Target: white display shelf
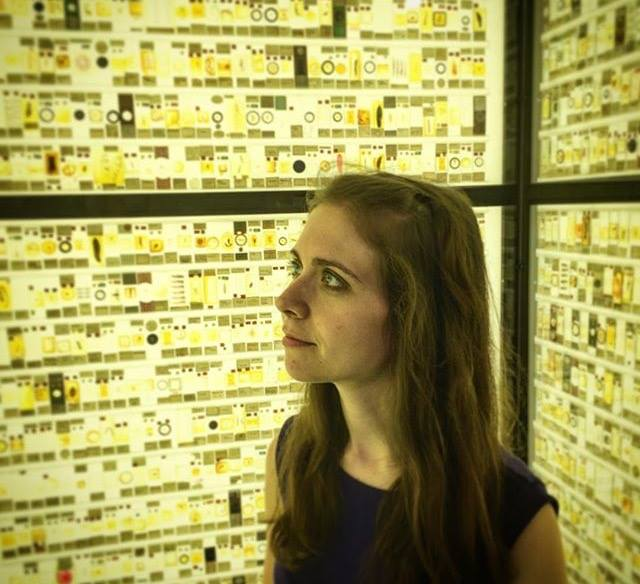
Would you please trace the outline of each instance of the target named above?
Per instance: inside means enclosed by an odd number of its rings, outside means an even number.
[[[250,44],[254,43],[284,46],[297,46],[301,45],[326,47],[328,46],[345,47],[382,45],[392,47],[406,47],[415,50],[417,45],[438,48],[448,48],[452,46],[463,48],[486,48],[490,41],[459,40],[453,39],[439,40],[422,38],[402,39],[314,37],[295,37],[288,35],[271,36],[250,34],[246,35],[213,35],[209,33],[190,33],[130,31],[106,31],[96,30],[86,31],[67,29],[61,30],[24,28],[3,29],[3,37],[36,38],[43,38],[57,40],[81,40],[93,43],[97,40],[125,39],[130,40],[157,41],[191,44],[198,42],[218,44]]]
[[[169,411],[173,412],[192,411],[196,408],[203,408],[222,407],[230,405],[249,405],[259,403],[300,399],[302,395],[301,391],[269,394],[258,396],[246,396],[231,398],[215,398],[205,401],[196,401],[169,403],[156,403],[147,405],[127,406],[126,411],[129,414],[139,413],[144,414],[150,411],[157,412]],[[97,409],[89,410],[82,409],[78,411],[47,415],[30,414],[23,416],[4,418],[6,422],[14,423],[23,422],[27,424],[38,424],[52,421],[52,415],[55,423],[73,421],[88,415],[112,415],[123,410],[117,408],[111,409]],[[156,390],[156,394],[165,393],[167,398],[171,392],[167,390]],[[271,430],[258,428],[250,431],[267,432]],[[252,386],[242,385],[242,390]],[[218,445],[221,443],[211,443],[211,445]],[[235,433],[242,433],[241,429]],[[264,387],[265,384],[255,387]],[[139,397],[133,394],[132,398]]]
[[[563,444],[567,449],[595,462],[605,468],[609,473],[623,478],[632,484],[638,480],[624,470],[601,458],[576,443],[572,442],[552,429],[545,425],[539,420],[534,420],[535,431],[540,433],[543,436],[549,436],[552,440]],[[638,534],[634,532],[631,520],[627,523],[607,509],[599,509],[599,513],[606,516],[609,522],[619,528],[631,539],[635,541],[640,545],[640,539],[638,539]],[[564,486],[571,489],[576,494],[574,489],[561,479],[556,476],[554,480],[562,481]],[[592,509],[598,509],[595,505],[591,504]],[[586,497],[582,496],[581,499],[586,502]]]
[[[399,145],[458,143],[487,144],[489,137],[485,134],[468,136],[408,136],[380,137],[374,136],[347,138],[342,137],[326,138],[322,137],[296,138],[224,138],[224,145],[230,149],[234,146],[238,146],[248,143],[268,147],[285,147],[289,145],[323,146],[332,148],[338,145],[349,145],[366,146],[384,144]],[[155,147],[170,140],[170,145],[176,147],[199,146],[207,146],[220,147],[217,143],[212,144],[205,139],[197,138],[157,138],[147,139],[117,138],[81,139],[55,138],[56,145],[65,146],[73,145],[93,148],[118,145],[120,146]],[[42,139],[38,138],[0,138],[0,145],[15,145],[19,142],[20,147],[42,146]],[[16,177],[12,176],[11,179],[28,181],[49,180],[50,177]],[[293,173],[285,176],[274,173],[275,178],[300,178]],[[194,175],[195,178],[203,178],[203,175]],[[165,189],[166,192],[176,192],[172,189]],[[295,186],[286,190],[297,190]],[[193,178],[190,176],[185,176],[181,178]],[[473,173],[473,168],[468,170]],[[251,180],[252,176],[246,179]]]
[[[575,28],[593,18],[597,17],[626,4],[631,4],[630,0],[615,0],[617,1],[610,2],[604,6],[600,7],[569,21],[556,26],[554,26],[542,33],[540,41],[543,43],[553,37],[558,36]]]
[[[23,469],[29,470],[34,469],[46,470],[61,466],[68,466],[69,462],[80,465],[95,461],[105,462],[109,462],[129,460],[133,457],[163,454],[164,448],[151,451],[132,452],[121,454],[103,455],[81,458],[66,460],[54,460],[42,462],[26,463],[11,463],[10,469],[19,471]],[[240,442],[218,443],[208,443],[200,446],[182,447],[179,450],[181,454],[198,453],[203,454],[218,450],[228,450],[233,448],[250,447],[260,447],[267,448],[273,439],[271,437],[266,439],[252,440],[247,440]],[[231,488],[238,486],[230,481],[226,484]],[[175,447],[166,448],[167,452],[174,451]],[[237,476],[243,473],[238,471]],[[103,501],[103,505],[109,503]]]
[[[132,361],[124,361],[104,362],[80,364],[68,364],[42,367],[28,367],[11,370],[10,375],[2,371],[1,376],[7,376],[40,375],[54,373],[59,373],[61,369],[67,369],[72,366],[74,372],[94,371],[97,369],[102,370],[106,368],[113,369],[120,369],[136,365],[143,364],[151,366],[165,366],[170,365],[174,366],[183,363],[207,363],[225,358],[248,359],[257,359],[267,357],[282,355],[283,351],[279,349],[268,351],[248,351],[240,353],[228,352],[230,353],[218,353],[214,355],[186,355],[182,357],[174,357],[163,359],[152,360],[148,359]]]
[[[631,267],[636,267],[640,268],[640,259],[636,258],[627,258],[616,256],[597,254],[582,253],[567,251],[553,250],[546,248],[537,248],[535,251],[537,257],[547,257],[555,259],[559,259],[573,261],[585,261],[596,264],[595,263],[607,265]],[[567,210],[576,211],[575,207]]]
[[[82,315],[73,317],[65,315],[56,318],[46,317],[22,319],[14,318],[11,322],[0,322],[0,331],[4,328],[14,328],[23,322],[35,325],[44,323],[59,324],[63,321],[70,324],[76,323],[95,324],[106,322],[118,322],[134,320],[151,320],[165,318],[177,319],[188,314],[191,317],[202,317],[242,315],[257,313],[270,313],[279,320],[278,312],[275,305],[256,305],[243,307],[194,309],[128,313],[88,316]],[[121,273],[134,269],[138,271],[156,271],[158,270],[146,269],[152,266],[124,266],[118,270],[111,271],[111,273]],[[259,339],[250,341],[238,341],[241,342],[275,342],[281,339]],[[75,273],[82,273],[78,270],[69,270],[60,268],[64,275]],[[188,271],[200,268],[204,264],[189,264]],[[30,272],[26,269],[23,273],[13,272],[15,276],[25,275]],[[249,297],[262,299],[270,297],[267,295]],[[267,261],[257,264],[263,266],[269,265]],[[100,269],[100,273],[110,273],[105,270]],[[91,269],[85,269],[85,273],[91,273]],[[209,264],[205,269],[212,269]],[[2,271],[3,275],[8,273]],[[272,297],[274,301],[276,297]]]
[[[597,129],[601,128],[603,124],[612,125],[631,121],[640,120],[640,112],[636,111],[631,111],[613,116],[605,116],[582,122],[571,124],[567,124],[557,128],[541,129],[538,132],[538,137],[542,138],[565,134],[570,132],[575,133],[591,129]]]
[[[632,170],[628,171],[618,171],[614,173],[596,173],[585,175],[556,176],[552,177],[538,177],[536,181],[537,183],[574,182],[577,180],[581,181],[585,181],[593,179],[627,177],[638,177],[638,170]]]
[[[94,552],[102,554],[107,553],[112,553],[125,552],[134,548],[145,547],[149,545],[156,545],[159,543],[188,543],[195,539],[207,540],[208,538],[213,541],[217,533],[208,536],[203,529],[202,531],[184,535],[169,535],[158,538],[148,539],[134,539],[130,542],[103,546],[98,546],[86,547],[52,553],[38,553],[38,560],[47,560],[67,557],[75,555],[85,555],[89,553]],[[225,529],[222,533],[229,536],[256,533],[266,531],[266,527],[257,530],[255,525],[250,527],[232,527]],[[28,562],[30,554],[15,558],[11,558],[3,557],[3,566],[17,563]],[[264,558],[256,558],[257,562]]]
[[[141,504],[158,501],[160,495],[163,502],[183,500],[187,498],[212,497],[219,493],[228,493],[230,489],[227,484],[213,489],[203,490],[178,491],[171,493],[140,495],[135,495],[125,498],[111,498],[107,501],[98,501],[90,502],[80,501],[70,504],[59,504],[54,507],[23,510],[14,510],[10,512],[12,516],[26,517],[42,515],[43,511],[50,513],[63,513],[73,511],[78,511],[103,508],[107,505],[115,505]],[[265,484],[263,480],[254,482],[246,482],[232,486],[232,490],[264,489]],[[249,531],[253,528],[265,529],[259,525],[245,527]]]
[[[588,209],[585,209],[583,200],[573,204],[545,204],[535,205],[539,213],[547,211],[555,212],[560,211],[583,211],[588,210],[592,212],[597,211],[627,211],[636,209],[640,211],[640,206],[638,203],[628,202],[596,203],[592,204],[588,202]]]
[[[585,310],[591,313],[618,319],[622,319],[628,322],[636,323],[640,323],[640,314],[637,314],[619,310],[615,310],[608,308],[576,301],[573,301],[557,297],[536,293],[535,298],[536,302],[541,302],[558,305],[580,310]]]
[[[619,66],[623,66],[638,60],[638,53],[634,52],[597,63],[576,71],[562,75],[553,80],[545,81],[540,81],[539,88],[540,92],[546,91],[556,86],[561,85],[567,82],[579,80],[586,76],[611,68]],[[541,101],[538,93],[536,97],[537,104]]]
[[[535,345],[542,346],[560,353],[568,355],[582,362],[602,366],[612,371],[625,375],[631,374],[636,377],[640,376],[640,371],[628,366],[621,365],[612,361],[609,361],[587,353],[572,349],[560,344],[535,336],[534,341]]]
[[[317,98],[318,95],[329,97],[336,96],[343,97],[379,97],[384,94],[401,97],[418,97],[489,95],[487,89],[471,88],[450,88],[446,87],[433,89],[398,87],[391,86],[382,88],[369,87],[365,88],[325,88],[275,87],[253,88],[225,87],[183,87],[178,88],[174,86],[135,86],[115,87],[104,89],[100,86],[75,83],[71,85],[56,85],[51,89],[46,90],[42,84],[11,84],[11,91],[21,93],[95,93],[99,91],[102,96],[112,93],[116,94],[125,92],[130,95],[159,96],[165,96],[179,93],[180,97],[186,96],[190,94],[210,96],[212,92],[223,93],[222,97],[245,96],[281,95]],[[5,85],[1,87],[7,92],[9,85]],[[8,137],[1,140],[9,141]],[[55,137],[56,141],[63,139]],[[19,138],[21,142],[27,139]],[[42,139],[37,143],[42,144]]]
[[[599,408],[595,404],[583,400],[536,379],[535,382],[536,387],[544,389],[554,396],[568,401],[572,404],[584,408],[585,412],[589,412],[595,414],[608,421],[631,433],[640,435],[640,429],[637,424],[621,416],[615,415]],[[551,418],[547,418],[555,423],[559,423]],[[578,437],[578,442],[580,442],[581,437]],[[584,441],[584,436],[581,440]]]

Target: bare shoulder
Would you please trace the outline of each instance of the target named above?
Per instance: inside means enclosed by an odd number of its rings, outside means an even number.
[[[513,546],[510,553],[510,564],[515,584],[532,584],[542,582],[550,584],[567,584],[565,563],[559,526],[553,507],[549,504],[545,504],[536,514],[519,536]]]

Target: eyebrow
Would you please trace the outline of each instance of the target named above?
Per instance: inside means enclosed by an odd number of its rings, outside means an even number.
[[[362,283],[362,282],[358,276],[344,265],[336,261],[317,257],[312,260],[312,265],[323,266],[333,266],[338,268],[344,272],[348,274],[354,278],[358,281]],[[294,247],[288,253],[298,259],[298,261],[301,261],[298,253]]]

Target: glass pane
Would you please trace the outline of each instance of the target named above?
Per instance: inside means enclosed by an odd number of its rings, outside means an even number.
[[[560,502],[560,518],[568,566],[574,582],[631,582],[640,578],[640,382],[640,204],[591,204],[588,211],[578,205],[546,205],[533,208],[530,308],[531,337],[530,352],[529,458],[533,467]]]
[[[592,0],[544,0],[537,2],[535,60],[533,138],[534,161],[532,175],[534,181],[540,181],[638,175],[640,168],[639,132],[640,128],[640,5],[634,0],[603,2]]]

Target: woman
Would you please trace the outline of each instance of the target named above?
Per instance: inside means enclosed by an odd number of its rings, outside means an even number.
[[[293,378],[305,382],[305,401],[299,414],[288,419],[268,449],[265,485],[269,544],[265,562],[264,583],[323,582],[502,582],[559,584],[567,581],[557,519],[558,505],[528,468],[500,444],[498,408],[491,358],[487,277],[479,229],[467,195],[408,178],[380,173],[340,175],[308,201],[309,217],[292,253],[292,281],[275,303],[282,313],[286,369]]]

